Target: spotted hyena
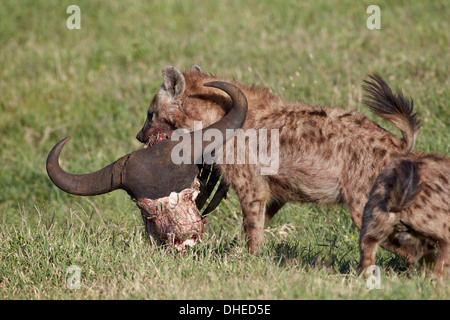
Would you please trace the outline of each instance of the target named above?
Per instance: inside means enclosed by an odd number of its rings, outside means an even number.
[[[394,99],[394,104],[389,103],[369,106],[377,115],[392,122],[400,131],[402,135],[400,139],[357,112],[329,106],[314,106],[299,102],[294,103],[285,101],[282,97],[272,94],[269,89],[247,85],[206,74],[196,65],[190,71],[181,72],[173,67],[164,67],[162,73],[163,83],[150,104],[144,126],[137,136],[138,140],[144,143],[157,132],[169,136],[176,128],[194,129],[194,121],[201,121],[204,127],[219,120],[231,106],[231,100],[224,94],[204,87],[203,83],[215,80],[230,81],[243,91],[248,101],[248,111],[242,134],[248,129],[278,131],[279,167],[277,172],[269,175],[261,175],[262,163],[225,163],[218,165],[226,183],[233,188],[240,202],[243,215],[243,232],[247,239],[247,244],[251,252],[258,252],[262,247],[264,226],[287,201],[305,203],[332,204],[345,203],[349,208],[353,222],[360,229],[363,211],[371,187],[382,170],[395,159],[411,151],[418,129],[418,124],[411,107],[402,96],[396,97],[380,77],[372,75],[372,82],[368,83],[368,90],[375,90],[378,96],[389,101]],[[271,138],[268,134],[266,146],[270,151]]]
[[[427,264],[435,262],[434,274],[441,275],[450,268],[450,159],[441,155],[412,152],[409,155],[396,159],[377,177],[364,210],[360,238],[360,251],[361,255],[360,272],[364,271],[367,267],[375,264],[375,254],[379,245],[396,249],[394,251],[408,258],[409,262],[416,262],[422,259]],[[437,247],[439,252],[436,262],[434,252]]]

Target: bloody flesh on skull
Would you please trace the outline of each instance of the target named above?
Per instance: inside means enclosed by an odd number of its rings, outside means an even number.
[[[195,203],[195,200],[199,192],[199,188],[200,184],[196,178],[190,188],[185,189],[178,193],[172,192],[169,196],[153,200],[145,198],[135,199],[136,204],[140,208],[147,234],[153,238],[159,244],[166,244],[174,247],[184,255],[187,246],[193,246],[197,241],[201,241],[201,237],[204,230],[204,225],[205,221],[200,215]]]

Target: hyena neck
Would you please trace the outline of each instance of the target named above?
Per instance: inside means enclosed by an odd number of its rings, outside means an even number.
[[[216,122],[228,111],[231,105],[226,94],[222,92],[215,92],[214,97],[207,95],[200,97],[199,93],[204,92],[203,84],[212,81],[222,81],[231,83],[239,87],[244,93],[248,102],[247,120],[251,120],[256,117],[258,117],[262,114],[269,114],[274,112],[274,109],[281,109],[292,105],[281,97],[270,92],[269,88],[243,84],[231,79],[221,78],[201,72],[190,70],[183,73],[186,80],[186,88],[187,96],[192,98],[201,98],[202,108],[202,112],[210,113]],[[213,105],[219,105],[222,110],[211,110]],[[249,127],[249,123],[253,121],[247,121],[243,128]],[[198,118],[203,118],[199,113]],[[210,123],[206,123],[208,126]]]

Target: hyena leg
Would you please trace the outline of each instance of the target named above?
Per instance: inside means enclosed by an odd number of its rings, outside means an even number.
[[[264,230],[265,214],[265,210],[269,197],[269,190],[268,186],[264,181],[260,181],[256,178],[255,180],[251,180],[251,186],[249,182],[242,186],[235,186],[236,193],[240,201],[243,217],[243,234],[246,238],[248,250],[252,253],[259,253],[262,247]]]
[[[360,241],[363,237],[363,234],[370,234],[371,236],[364,240],[365,244],[372,248],[368,244],[372,241],[371,238],[376,239],[375,253],[379,246],[388,251],[406,255],[403,249],[398,247],[388,240],[389,235],[393,230],[396,220],[388,221],[389,217],[389,212],[383,211],[377,208],[378,204],[383,200],[378,194],[368,200],[366,196],[361,196],[358,200],[354,200],[348,205],[350,210],[352,220],[359,230],[361,228]],[[381,188],[377,184],[374,188]],[[375,262],[373,257],[372,265]],[[366,252],[370,252],[368,248]],[[366,268],[372,264],[370,264],[365,267]],[[365,203],[367,199],[367,204]]]
[[[367,196],[360,195],[357,199],[350,198],[350,200],[347,204],[350,212],[351,218],[353,222],[357,227],[359,229],[361,229],[364,207],[367,201]]]
[[[395,252],[398,249],[388,241],[384,241],[389,235],[387,231],[382,230],[381,226],[385,226],[389,213],[387,212],[382,212],[371,207],[369,212],[364,212],[364,201],[367,200],[363,198],[360,203],[359,201],[349,206],[352,220],[359,230],[361,228],[360,239],[360,252],[361,256],[360,265],[360,272],[362,272],[369,266],[375,264],[375,255],[379,246],[381,245],[383,249],[387,250],[391,252]],[[368,217],[364,218],[371,221],[364,221],[363,215]],[[379,224],[380,228],[375,227]]]
[[[258,200],[248,201],[244,200],[241,205],[243,213],[243,233],[246,238],[247,242],[247,246],[250,252],[258,254],[262,249],[264,229],[264,216],[265,202]]]
[[[373,237],[365,235],[361,235],[360,240],[360,257],[359,272],[360,274],[364,272],[369,266],[374,265],[375,265],[375,256],[378,248],[379,240]]]
[[[274,200],[267,203],[265,209],[265,225],[269,222],[274,215],[282,208],[285,203],[278,201]]]
[[[439,277],[440,277],[445,274],[446,276],[450,276],[450,246],[448,242],[444,241],[438,243],[438,249],[439,251],[437,260],[434,269],[434,276]]]
[[[388,221],[389,213],[379,209],[377,205],[378,202],[376,198],[369,199],[369,201],[364,211],[364,215],[362,219],[362,224],[361,228],[359,245],[360,247],[360,260],[359,273],[363,272],[368,267],[375,264],[375,257],[378,247],[381,242],[386,243],[386,240],[393,229],[392,221]]]

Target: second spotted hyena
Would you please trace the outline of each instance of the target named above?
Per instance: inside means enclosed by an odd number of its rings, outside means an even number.
[[[364,210],[360,239],[360,273],[368,267],[375,264],[375,254],[379,245],[392,248],[394,252],[406,257],[411,262],[416,262],[422,259],[428,264],[435,262],[434,273],[439,276],[450,270],[450,159],[442,155],[413,152],[408,155],[395,160],[377,177]],[[436,262],[434,252],[437,247],[438,254]]]
[[[264,225],[287,201],[329,204],[345,203],[349,207],[353,221],[360,229],[364,205],[367,201],[370,189],[379,173],[394,159],[409,152],[413,147],[418,125],[411,107],[402,96],[396,98],[381,78],[373,75],[370,87],[385,99],[397,99],[395,104],[385,104],[371,108],[379,116],[392,122],[402,133],[401,140],[358,112],[327,106],[314,106],[303,103],[291,103],[263,88],[241,84],[236,81],[231,81],[243,91],[248,100],[248,111],[242,134],[247,130],[277,130],[279,135],[279,167],[276,173],[262,176],[261,170],[266,165],[261,163],[225,163],[218,165],[226,183],[234,189],[240,202],[243,215],[243,229],[250,252],[258,252],[262,246]],[[195,121],[202,121],[203,126],[207,126],[219,120],[231,106],[231,100],[224,94],[204,87],[203,83],[215,80],[229,81],[203,72],[196,66],[189,71],[181,72],[173,67],[165,67],[162,72],[163,83],[150,104],[144,126],[137,136],[138,140],[145,143],[157,133],[169,136],[175,129],[182,128],[193,131]],[[271,138],[268,134],[266,146],[270,151]]]

